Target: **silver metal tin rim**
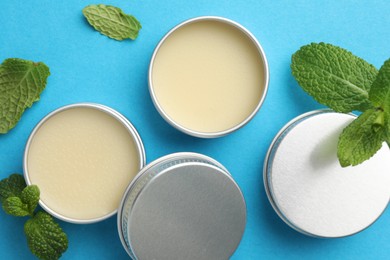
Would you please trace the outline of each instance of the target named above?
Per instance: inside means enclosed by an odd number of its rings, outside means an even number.
[[[133,259],[137,259],[132,250],[131,245],[127,243],[125,238],[124,229],[127,230],[127,228],[123,228],[123,222],[125,221],[123,211],[127,203],[127,200],[130,194],[132,194],[132,189],[137,185],[137,181],[142,177],[148,174],[151,170],[160,165],[164,165],[165,163],[174,162],[181,159],[190,161],[184,163],[207,164],[213,167],[220,169],[238,188],[241,194],[246,210],[246,203],[243,195],[238,185],[231,176],[227,169],[220,163],[214,159],[205,155],[196,153],[188,152],[179,152],[177,153],[170,154],[159,158],[146,165],[135,177],[129,185],[126,190],[123,197],[118,210],[117,221],[118,233],[122,244],[129,256]],[[160,171],[156,174],[150,177],[145,183],[141,184],[142,187],[138,190],[137,194],[134,200],[130,206],[130,211],[138,195],[143,189],[153,178],[157,176],[166,169]],[[171,167],[165,168],[167,169]]]
[[[264,162],[263,171],[263,180],[266,194],[271,205],[274,210],[281,219],[289,226],[295,230],[305,235],[317,238],[327,239],[349,237],[361,232],[368,228],[376,222],[386,209],[389,204],[389,202],[382,213],[371,223],[363,229],[354,233],[343,236],[333,237],[320,236],[306,231],[293,224],[283,213],[274,199],[274,196],[272,190],[272,185],[270,175],[271,175],[270,168],[272,165],[274,154],[277,149],[279,144],[283,139],[286,134],[298,124],[303,121],[313,116],[326,113],[336,113],[335,111],[328,109],[321,109],[308,112],[298,116],[288,122],[276,135],[271,143],[266,155]],[[356,115],[349,113],[350,116],[356,117]]]
[[[160,41],[156,47],[154,51],[150,62],[148,76],[148,83],[150,95],[154,105],[159,113],[164,119],[168,123],[175,128],[189,135],[202,138],[215,138],[224,136],[241,128],[247,124],[256,114],[259,110],[263,103],[266,97],[268,91],[269,79],[269,68],[267,59],[264,51],[262,47],[254,35],[242,25],[236,22],[226,18],[217,16],[203,16],[199,17],[196,17],[185,21],[179,24],[170,30]],[[165,113],[163,109],[158,102],[155,93],[153,89],[152,77],[153,71],[153,66],[155,58],[161,46],[170,35],[179,28],[190,23],[196,22],[202,20],[211,20],[223,22],[233,26],[240,30],[248,36],[257,48],[260,55],[262,59],[264,70],[264,90],[262,96],[253,112],[243,121],[237,125],[229,129],[218,132],[203,132],[197,131],[184,127],[177,123],[170,117]]]
[[[145,165],[146,159],[145,151],[143,145],[142,140],[134,126],[121,114],[117,111],[109,107],[100,104],[94,103],[74,103],[76,104],[67,105],[59,108],[51,112],[42,119],[35,127],[31,133],[29,137],[26,145],[24,154],[23,163],[24,177],[28,185],[32,184],[29,177],[28,169],[27,165],[28,157],[28,153],[30,145],[36,133],[41,126],[50,118],[56,114],[65,110],[75,108],[81,107],[90,108],[96,109],[106,113],[116,119],[126,128],[133,138],[135,143],[137,147],[139,158],[139,162],[140,170]],[[79,224],[89,224],[98,222],[106,219],[116,214],[118,209],[104,216],[92,219],[88,219],[84,220],[80,219],[75,219],[64,216],[54,211],[49,207],[40,199],[39,204],[42,208],[53,216],[59,219],[70,223]]]

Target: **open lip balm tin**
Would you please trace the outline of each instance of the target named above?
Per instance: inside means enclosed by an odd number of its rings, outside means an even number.
[[[150,95],[157,110],[168,123],[177,129],[187,134],[198,137],[207,138],[221,137],[241,128],[251,120],[260,108],[264,100],[268,89],[269,73],[267,59],[261,46],[254,36],[243,26],[226,18],[211,16],[192,18],[183,22],[172,29],[164,36],[157,46],[151,59],[148,78]]]
[[[390,176],[388,171],[390,167],[390,151],[388,147],[382,147],[373,158],[357,166],[342,168],[339,163],[337,156],[337,145],[339,136],[343,130],[356,116],[349,114],[342,114],[327,110],[318,110],[301,115],[291,121],[277,134],[268,151],[264,165],[264,183],[266,192],[271,205],[282,220],[294,229],[306,235],[323,238],[334,238],[343,237],[355,234],[365,229],[377,220],[387,207],[390,197]]]
[[[117,208],[124,191],[135,175],[145,164],[145,153],[142,141],[133,125],[122,115],[113,109],[103,105],[92,103],[78,103],[62,107],[50,113],[39,122],[32,132],[27,142],[24,155],[24,176],[28,185],[37,184],[41,189],[41,198],[39,202],[40,206],[52,215],[61,220],[77,224],[88,224],[104,220],[117,213]],[[88,198],[82,203],[98,203],[96,193],[105,194],[111,198],[106,201],[101,201],[93,208],[95,216],[83,217],[74,217],[72,214],[78,211],[82,211],[83,205],[73,205],[68,197],[73,198],[84,190],[89,191],[84,194]],[[53,179],[60,176],[48,173],[37,177],[45,166],[60,170],[65,166],[68,171],[61,173],[60,178],[71,178],[76,183],[65,183],[69,180],[61,179],[63,183]],[[61,207],[53,202],[61,202],[71,214],[66,214]],[[95,163],[100,166],[105,167],[97,176]],[[101,212],[98,206],[113,208],[108,212]],[[104,187],[110,185],[116,189],[104,191]],[[41,152],[50,157],[49,160],[37,154]],[[56,185],[50,185],[44,181],[55,181]],[[71,138],[82,138],[77,142],[72,142]],[[66,192],[61,187],[70,187],[70,191]],[[115,172],[111,167],[120,164]],[[94,139],[89,139],[88,136],[99,136]],[[90,174],[79,174],[89,170]],[[89,187],[80,187],[81,183],[85,184]],[[65,132],[57,130],[67,128]],[[88,184],[97,181],[93,186]],[[90,157],[89,153],[97,153]],[[96,145],[101,140],[102,145]],[[78,161],[77,166],[71,166]],[[51,187],[57,185],[57,190]],[[32,181],[33,175],[36,181]],[[46,198],[50,203],[45,202]],[[115,174],[120,172],[120,176]],[[118,157],[122,158],[120,162]]]
[[[213,159],[203,155],[194,153],[175,153],[160,158],[150,163],[141,170],[128,187],[126,191],[118,211],[118,232],[123,245],[129,255],[133,259],[227,259],[233,254],[241,239],[245,228],[246,220],[246,206],[242,193],[227,170],[218,162]]]

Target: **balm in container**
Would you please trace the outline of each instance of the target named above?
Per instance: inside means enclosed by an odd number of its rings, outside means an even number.
[[[132,259],[228,259],[235,251],[242,237],[246,222],[246,205],[240,189],[224,166],[213,159],[203,155],[194,153],[175,153],[160,158],[150,163],[141,170],[128,187],[123,198],[118,211],[118,232],[124,248]]]
[[[264,166],[264,180],[265,188],[269,201],[280,218],[292,228],[306,235],[322,238],[337,238],[353,235],[367,228],[377,220],[387,207],[390,197],[390,177],[389,173],[390,165],[390,149],[385,145],[372,158],[357,166],[342,168],[339,163],[337,156],[337,149],[338,139],[343,129],[357,117],[351,114],[342,114],[327,110],[320,110],[304,114],[292,120],[277,134],[268,151]]]
[[[79,224],[94,223],[105,219],[115,214],[125,189],[145,163],[145,152],[141,139],[133,125],[122,115],[113,109],[99,104],[87,103],[80,103],[62,107],[52,112],[42,119],[31,133],[26,146],[24,156],[24,174],[27,185],[35,184],[39,186],[41,193],[39,204],[49,213],[55,217],[68,222]]]
[[[212,138],[224,136],[242,127],[252,119],[260,108],[265,98],[268,89],[269,73],[266,56],[261,46],[254,36],[243,26],[231,20],[225,18],[212,16],[204,16],[195,18],[182,22],[167,33],[158,44],[151,59],[148,78],[150,95],[157,110],[168,123],[180,131],[193,136],[205,138]]]

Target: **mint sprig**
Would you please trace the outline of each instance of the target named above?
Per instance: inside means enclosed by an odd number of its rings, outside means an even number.
[[[28,245],[32,253],[40,259],[48,260],[60,258],[63,253],[67,250],[68,244],[68,240],[66,235],[61,228],[50,215],[42,211],[35,212],[39,201],[40,193],[38,186],[34,185],[27,186],[22,175],[17,174],[13,174],[7,178],[0,181],[0,197],[3,209],[7,214],[18,217],[30,216],[31,217],[25,224],[24,229],[27,239]]]
[[[359,164],[372,157],[382,146],[385,140],[390,148],[390,59],[386,61],[379,71],[372,65],[342,48],[327,43],[313,43],[302,47],[292,55],[292,62],[291,67],[293,75],[301,87],[318,102],[327,106],[337,112],[349,113],[355,110],[363,112],[360,116],[344,129],[339,138],[337,156],[342,167]]]

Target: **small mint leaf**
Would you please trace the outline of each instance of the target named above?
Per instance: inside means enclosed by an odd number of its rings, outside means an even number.
[[[28,210],[30,214],[32,216],[38,204],[40,196],[40,191],[37,185],[32,185],[28,186],[23,190],[21,194],[21,198],[22,202],[26,204],[28,206]]]
[[[27,204],[23,203],[21,199],[18,197],[9,197],[4,201],[2,206],[5,212],[10,215],[20,217],[26,216],[30,215]]]
[[[19,174],[13,174],[6,178],[0,181],[0,202],[3,203],[7,198],[12,197],[20,197],[21,194],[23,190],[26,186],[26,184],[23,176]]]
[[[35,63],[31,61],[13,58],[5,60],[0,67],[0,133],[5,134],[17,124],[26,108],[31,107],[33,103],[39,99],[40,94],[43,90],[45,88],[47,79],[50,74],[49,69],[43,62]]]
[[[384,103],[389,103],[390,101],[390,59],[388,59],[383,65],[380,69],[376,78],[372,85],[372,86],[369,93],[369,98],[376,107],[380,107],[384,108]]]
[[[373,106],[368,99],[368,93],[373,82],[378,72],[376,68],[372,65],[348,51],[339,47],[330,44],[322,43],[313,43],[302,47],[292,57],[292,62],[291,67],[293,75],[301,87],[318,102],[327,106],[338,112],[350,112],[354,110],[364,111]]]
[[[340,136],[338,144],[338,150],[337,154],[342,167],[353,166],[361,163],[370,158],[381,148],[382,144],[386,137],[384,126],[379,128],[375,123],[378,119],[378,118],[382,116],[383,111],[375,109],[369,109],[362,114],[349,125],[345,128]]]
[[[369,98],[376,107],[378,107],[384,111],[384,117],[383,121],[386,128],[386,132],[389,137],[390,135],[390,59],[384,62],[384,63],[380,69],[377,77],[373,83],[369,94]]]
[[[123,40],[129,38],[133,40],[137,38],[139,31],[142,27],[139,21],[133,16],[125,14],[121,9],[113,6],[100,4],[98,5],[90,5],[86,7],[82,10],[83,13],[90,25],[94,27],[98,31],[103,34],[111,38],[118,40]]]
[[[68,246],[68,240],[66,235],[58,224],[54,220],[50,215],[43,211],[39,211],[34,217],[30,219],[25,223],[24,230],[27,238],[27,242],[30,249],[33,254],[39,258],[46,260],[59,259],[63,253],[67,250]]]

